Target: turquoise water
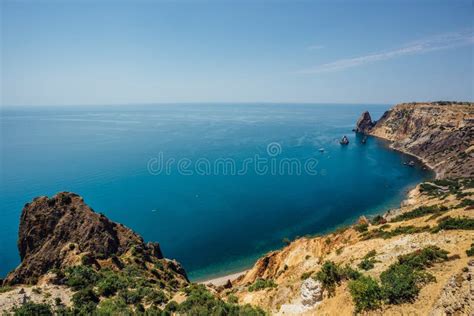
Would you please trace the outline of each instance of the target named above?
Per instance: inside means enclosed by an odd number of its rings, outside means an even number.
[[[216,105],[196,104],[150,106],[42,107],[3,108],[1,119],[0,262],[0,275],[4,275],[19,263],[16,243],[20,212],[24,204],[39,195],[51,195],[59,191],[71,191],[80,194],[92,208],[133,229],[146,239],[160,242],[165,255],[180,261],[194,280],[235,271],[250,266],[257,257],[268,251],[282,246],[282,239],[322,232],[352,221],[362,214],[373,214],[398,205],[408,187],[432,175],[418,166],[411,168],[402,164],[410,158],[389,149],[383,141],[370,138],[364,146],[351,131],[362,110],[369,110],[374,118],[379,118],[389,105],[232,104]],[[255,155],[277,165],[287,157],[302,164],[308,161],[315,161],[311,173],[289,174],[280,170],[263,172],[250,168],[242,174],[219,172],[187,175],[174,168],[159,174],[150,173],[150,162],[161,155],[165,161],[186,158],[192,164],[201,159],[211,164],[220,158],[229,159],[239,168],[247,158],[255,159]],[[347,134],[351,143],[342,147],[337,140]],[[267,152],[267,146],[272,143],[278,150]],[[196,171],[193,165],[186,170]]]

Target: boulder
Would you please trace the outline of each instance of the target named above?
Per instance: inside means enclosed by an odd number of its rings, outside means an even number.
[[[321,301],[323,298],[323,294],[322,285],[320,281],[317,281],[311,278],[307,278],[302,284],[300,290],[301,294],[302,304],[307,307],[313,306],[317,303]]]

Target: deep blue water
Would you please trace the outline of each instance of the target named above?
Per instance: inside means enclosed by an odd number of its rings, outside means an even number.
[[[326,231],[345,223],[349,223],[362,214],[373,214],[398,205],[408,188],[431,175],[419,167],[406,167],[401,163],[411,158],[388,149],[383,141],[371,137],[364,146],[351,131],[362,110],[369,110],[374,118],[378,118],[390,106],[273,104],[175,105],[154,106],[48,107],[3,108],[1,119],[0,259],[0,276],[4,275],[19,263],[16,241],[20,213],[23,205],[39,195],[52,195],[60,190],[79,193],[92,208],[133,229],[146,239],[160,242],[165,255],[180,261],[193,279],[232,272],[249,266],[261,254],[282,246],[282,239]],[[317,175],[305,173],[295,175],[272,173],[258,174],[252,166],[242,175],[216,173],[209,175],[182,175],[175,167],[158,175],[150,174],[147,167],[152,157],[159,157],[161,152],[164,160],[186,158],[194,165],[198,159],[207,159],[211,165],[218,158],[233,158],[238,169],[246,158],[266,158],[270,169],[273,160],[277,167],[283,158],[291,158],[302,163],[317,160],[311,171],[316,171]],[[273,142],[279,143],[282,152],[272,157],[267,152],[267,145]],[[351,143],[342,147],[337,140],[347,134]]]

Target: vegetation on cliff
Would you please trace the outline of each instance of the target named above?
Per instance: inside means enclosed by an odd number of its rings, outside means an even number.
[[[184,270],[178,262],[164,258],[157,243],[145,243],[141,237],[123,225],[112,222],[102,215],[95,212],[85,204],[82,198],[73,193],[63,192],[51,198],[41,197],[26,205],[22,212],[19,236],[19,249],[22,261],[19,267],[8,275],[2,288],[8,294],[19,288],[20,303],[9,311],[17,315],[49,315],[53,313],[61,315],[129,315],[133,314],[168,315],[175,313],[190,315],[265,315],[264,310],[247,305],[239,305],[235,302],[225,302],[203,286],[190,283]],[[58,297],[54,297],[54,303],[31,302],[21,286],[38,284],[31,290],[45,299],[50,299],[51,293],[41,293],[42,284],[52,285],[60,289],[71,291],[70,304],[66,304]],[[175,301],[175,297],[181,297],[180,303]]]

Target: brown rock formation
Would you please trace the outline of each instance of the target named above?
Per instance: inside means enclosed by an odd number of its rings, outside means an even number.
[[[436,172],[438,178],[465,177],[474,177],[474,103],[448,102],[434,102],[432,103],[406,103],[397,105],[385,113],[377,123],[366,133],[391,141],[393,148],[418,157],[422,160]]]
[[[103,215],[94,212],[90,207],[86,205],[81,197],[73,193],[61,192],[51,198],[45,197],[40,197],[25,205],[21,215],[19,234],[18,247],[22,263],[6,277],[5,283],[9,284],[28,283],[34,283],[49,270],[53,268],[63,268],[87,259],[87,264],[110,258],[114,261],[120,261],[116,258],[133,248],[143,253],[145,257],[151,257],[158,259],[164,258],[158,243],[145,243],[141,237],[125,226],[111,221]],[[169,260],[168,266],[186,280],[186,274],[178,263]]]
[[[375,123],[373,122],[371,117],[368,111],[364,111],[358,120],[356,124],[355,132],[362,133],[367,133],[371,130]]]

